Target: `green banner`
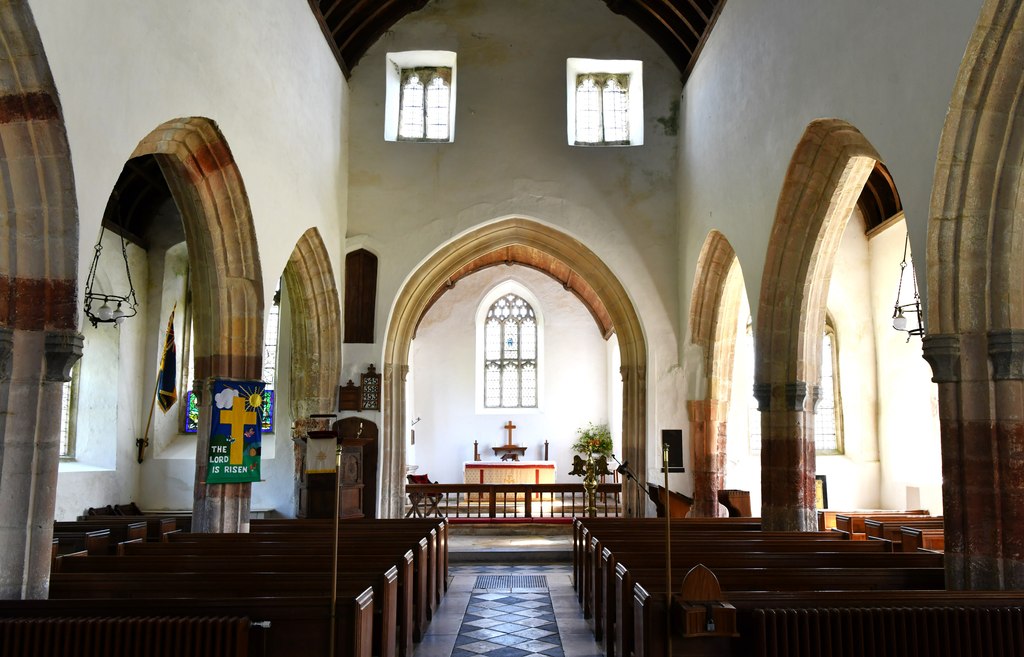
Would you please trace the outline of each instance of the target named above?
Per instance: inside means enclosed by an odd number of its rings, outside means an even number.
[[[208,456],[207,483],[239,483],[260,481],[261,431],[265,383],[261,381],[237,381],[215,380],[213,388],[211,431]]]

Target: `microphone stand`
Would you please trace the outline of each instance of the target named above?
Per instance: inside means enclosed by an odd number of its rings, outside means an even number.
[[[618,465],[616,471],[624,475],[628,480],[632,480],[635,485],[639,488],[641,488],[640,483],[634,473],[628,468],[628,461],[621,463],[613,453],[612,457]],[[659,502],[655,494],[649,489],[642,489],[643,491],[653,503],[657,506]]]

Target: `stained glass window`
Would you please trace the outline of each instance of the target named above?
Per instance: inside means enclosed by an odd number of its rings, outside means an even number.
[[[275,389],[280,313],[280,280],[265,326],[262,376],[266,386],[263,398],[263,420],[260,431],[271,434],[274,430],[275,408]],[[197,433],[199,416],[198,401],[194,391],[194,332],[190,326],[188,333],[186,359],[182,378],[188,382],[189,388],[183,395],[186,400],[183,433]]]
[[[450,135],[451,69],[446,67],[429,68],[403,69],[401,73],[401,84],[398,139],[403,140],[440,141],[449,141]]]
[[[629,74],[589,73],[577,76],[575,106],[576,143],[583,145],[624,145],[630,143],[629,130]]]
[[[510,292],[491,304],[485,319],[484,335],[484,406],[490,408],[537,407],[537,325],[534,310],[526,300]]]
[[[189,389],[186,394],[186,412],[184,426],[184,433],[197,433],[198,429],[199,412],[197,398],[193,390]]]

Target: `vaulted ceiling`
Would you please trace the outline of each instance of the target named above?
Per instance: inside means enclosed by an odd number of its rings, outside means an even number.
[[[631,20],[661,47],[678,68],[683,79],[687,78],[726,0],[603,0],[608,9]],[[372,45],[406,15],[423,8],[430,0],[309,0],[310,5],[346,77]],[[600,0],[592,0],[596,9]]]

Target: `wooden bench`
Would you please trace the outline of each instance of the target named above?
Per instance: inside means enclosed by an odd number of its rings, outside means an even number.
[[[834,509],[817,510],[818,531],[828,531],[837,527],[837,515],[869,517],[882,515],[897,516],[926,516],[930,515],[927,509],[898,510],[892,509],[876,509],[872,510],[862,509],[839,510]]]
[[[438,586],[436,557],[429,549],[431,543],[425,538],[416,539],[418,533],[373,531],[354,535],[350,531],[338,537],[339,563],[354,558],[361,567],[364,559],[380,555],[399,555],[412,548],[414,557],[411,587],[413,592],[417,622],[413,623],[416,640],[420,640],[444,592]],[[187,534],[170,536],[170,543],[125,547],[126,554],[161,554],[165,555],[195,553],[228,555],[239,545],[249,554],[310,555],[331,555],[333,548],[333,537],[329,534],[309,532],[296,536],[288,532],[276,533],[265,532],[258,534]],[[406,577],[403,573],[401,586],[407,586]]]
[[[157,591],[161,599],[183,598],[188,599],[214,598],[230,591],[231,595],[246,598],[266,596],[278,598],[330,597],[331,579],[329,573],[292,573],[243,571],[222,573],[206,572],[187,573],[183,572],[161,573],[142,572],[128,573],[56,573],[50,581],[51,599],[74,599],[149,598]],[[370,594],[366,601],[370,614],[369,634],[366,638],[370,654],[381,657],[393,657],[396,653],[396,626],[397,570],[393,567],[369,585],[366,573],[339,574],[336,583],[338,600],[346,600],[346,613],[351,612],[356,601],[364,597],[369,589]]]
[[[901,551],[906,552],[914,552],[920,550],[929,550],[939,552],[944,552],[944,529],[933,529],[910,527],[904,526],[900,528],[901,538]]]
[[[138,573],[145,575],[183,574],[189,577],[199,574],[212,573],[219,575],[228,574],[247,577],[251,574],[261,577],[276,576],[285,581],[312,574],[328,583],[333,567],[331,556],[305,556],[301,559],[292,560],[256,555],[240,560],[235,556],[200,554],[193,555],[98,557],[66,557],[58,560],[58,572],[54,573],[54,579],[62,586],[68,581],[67,574],[92,574],[113,573],[120,576]],[[414,638],[422,635],[414,632],[415,619],[412,587],[408,584],[412,571],[412,552],[407,551],[399,566],[384,569],[374,586],[375,606],[374,647],[381,647],[374,654],[389,655],[395,652],[380,644],[389,636],[396,636],[398,656],[412,655]],[[339,571],[339,577],[365,583],[369,568],[382,568],[392,560],[381,558],[376,562],[361,558],[359,569],[343,564]],[[74,596],[76,592],[58,588],[60,597]],[[280,588],[274,588],[275,595],[282,592]]]
[[[900,528],[904,526],[919,528],[938,529],[944,529],[943,517],[923,516],[911,518],[904,518],[897,520],[886,520],[868,517],[864,521],[865,532],[869,540],[885,540],[894,543],[893,551],[899,551],[899,545],[902,539]]]

